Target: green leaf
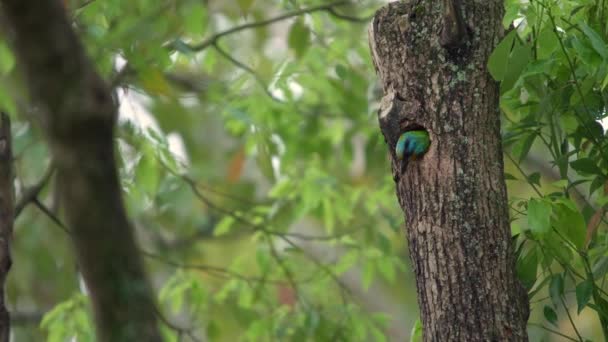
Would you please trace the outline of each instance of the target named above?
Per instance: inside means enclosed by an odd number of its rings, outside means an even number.
[[[328,233],[333,233],[335,226],[335,211],[333,207],[334,203],[329,197],[325,197],[322,201],[323,215],[323,219],[325,228]]]
[[[551,282],[549,288],[549,293],[553,303],[553,305],[557,307],[561,302],[564,291],[564,283],[563,278],[560,274],[556,274],[552,276]]]
[[[538,258],[537,254],[536,249],[531,249],[526,253],[524,257],[519,259],[517,263],[517,273],[518,277],[521,281],[523,286],[528,290],[532,288],[536,281],[537,268],[538,264]]]
[[[192,2],[186,9],[184,25],[188,33],[198,36],[202,36],[206,32],[208,23],[207,12],[205,6],[203,6],[202,2]]]
[[[578,172],[589,174],[601,175],[603,174],[601,170],[597,165],[596,162],[589,158],[580,158],[570,163],[571,167]]]
[[[535,233],[543,234],[549,232],[551,228],[551,224],[550,220],[552,212],[552,205],[549,203],[541,199],[531,199],[528,203],[528,229]]]
[[[537,136],[537,132],[532,132],[523,139],[520,138],[513,146],[513,153],[518,156],[518,160],[520,164],[524,160],[533,144],[533,143]]]
[[[333,266],[334,272],[338,275],[340,275],[349,270],[359,259],[359,253],[354,250],[350,250],[350,251],[341,256],[341,257],[337,263]]]
[[[516,1],[508,0],[504,2],[505,10],[505,14],[502,22],[505,29],[508,29],[516,18],[519,16],[520,3]]]
[[[392,262],[391,258],[387,257],[380,257],[382,258],[378,258],[377,263],[378,269],[380,273],[386,279],[388,283],[393,284],[395,280],[396,273],[395,272],[395,267]]]
[[[552,324],[557,327],[557,321],[558,319],[557,314],[554,309],[549,306],[544,306],[544,310],[543,311],[545,319]]]
[[[563,240],[558,237],[557,234],[548,234],[544,236],[544,240],[546,244],[548,252],[552,252],[547,256],[549,257],[553,256],[560,260],[561,263],[567,263],[571,261],[573,257],[571,248],[568,248]]]
[[[10,72],[13,68],[15,64],[15,60],[14,56],[12,52],[4,42],[0,42],[0,75],[4,75]]]
[[[303,20],[299,19],[294,22],[291,27],[288,36],[288,43],[289,47],[295,51],[297,57],[301,58],[309,47],[310,31],[308,27],[304,24]]]
[[[593,275],[594,279],[598,279],[603,277],[608,271],[608,257],[606,256],[601,256],[595,263],[592,268]]]
[[[17,110],[17,108],[14,100],[9,91],[1,81],[0,83],[0,109],[7,111],[9,113],[15,114]]]
[[[410,342],[420,342],[422,341],[423,329],[422,324],[420,318],[417,318],[411,331],[410,336]]]
[[[488,62],[488,69],[493,78],[497,81],[502,81],[505,75],[507,68],[510,52],[517,34],[516,30],[512,30],[496,47],[490,56]]]
[[[594,286],[593,282],[588,279],[576,285],[576,296],[578,308],[579,315],[582,310],[587,304],[591,298],[593,291]]]
[[[525,45],[520,45],[515,47],[509,59],[507,69],[500,87],[501,87],[501,93],[504,93],[509,90],[513,87],[523,71],[526,67],[531,57],[531,46]]]
[[[214,232],[214,236],[219,236],[227,234],[230,230],[235,221],[235,219],[231,216],[224,216],[221,220],[215,227]]]
[[[343,80],[345,80],[348,74],[347,68],[342,64],[337,64],[335,68],[336,73],[339,78]]]
[[[546,276],[534,289],[534,290],[528,293],[528,299],[531,300],[533,299],[536,294],[540,292],[551,279],[553,277],[549,276]]]
[[[237,0],[238,5],[242,12],[246,13],[249,12],[250,9],[255,1],[256,0]]]
[[[261,137],[261,133],[259,138],[258,136],[257,154],[256,157],[257,164],[259,168],[263,175],[267,177],[270,181],[275,179],[274,169],[272,163],[272,155],[270,150],[270,146],[271,142]]]
[[[593,47],[597,53],[605,59],[608,58],[608,47],[606,43],[602,40],[601,36],[584,22],[581,22],[579,25],[585,34],[590,40]]]
[[[555,51],[556,51],[559,45],[559,42],[555,34],[553,26],[549,24],[545,26],[545,27],[540,33],[537,38],[538,50],[538,54],[537,58],[540,60],[547,58]]]
[[[534,172],[528,176],[528,181],[530,184],[534,184],[538,186],[540,186],[540,180],[541,176],[539,172]]]
[[[136,177],[137,189],[141,191],[147,195],[152,196],[156,193],[160,179],[160,174],[154,146],[151,144],[146,143],[141,148],[143,153],[137,167],[135,177]]]
[[[573,244],[575,245],[578,250],[582,250],[584,247],[586,232],[586,224],[583,215],[574,207],[575,210],[567,204],[575,206],[569,199],[562,199],[559,204],[556,204],[553,211],[555,215],[552,221],[554,227]],[[563,203],[565,202],[571,202],[569,203]]]
[[[591,196],[594,192],[600,188],[605,185],[606,180],[604,176],[598,176],[594,178],[589,187],[589,196]]]

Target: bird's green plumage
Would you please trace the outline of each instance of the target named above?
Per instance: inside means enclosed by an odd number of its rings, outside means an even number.
[[[430,144],[430,140],[428,132],[424,130],[414,130],[406,132],[401,135],[396,145],[395,150],[397,158],[401,161],[402,165],[401,168],[401,172],[404,172],[406,165],[409,160],[423,155],[427,151]]]

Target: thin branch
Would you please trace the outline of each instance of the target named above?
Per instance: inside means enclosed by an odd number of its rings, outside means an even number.
[[[333,8],[329,8],[327,11],[333,16],[339,19],[352,22],[361,23],[367,23],[372,19],[373,19],[374,15],[373,15],[366,17],[359,17],[351,16],[339,13]]]
[[[202,182],[197,182],[197,186],[205,190],[206,191],[236,202],[239,202],[243,204],[256,206],[266,204],[271,202],[268,199],[264,200],[256,201],[244,198],[240,196],[237,196],[229,192],[222,191],[215,188],[211,186],[201,183]]]
[[[287,266],[284,261],[279,254],[270,236],[266,235],[266,240],[269,247],[272,255],[283,272],[289,283],[291,288],[294,292],[297,301],[300,302],[303,300],[299,292],[299,288],[296,283],[295,278],[292,271]]]
[[[77,7],[75,10],[76,11],[84,9],[86,7],[96,1],[97,0],[89,0],[87,1],[86,1]]]
[[[578,342],[580,342],[578,340],[564,334],[560,332],[549,328],[541,324],[535,323],[528,323],[529,326],[534,326],[540,328],[549,332],[555,334],[571,341]]]
[[[36,198],[32,201],[37,207],[40,210],[59,227],[66,233],[71,236],[71,233],[65,224],[48,208],[41,202]]]
[[[215,34],[198,44],[194,45],[190,45],[186,44],[186,47],[190,50],[197,52],[201,51],[214,44],[223,37],[230,35],[234,33],[253,28],[256,28],[276,23],[287,19],[305,14],[321,11],[327,11],[336,7],[349,4],[349,1],[345,0],[339,0],[328,4],[305,8],[286,13],[270,19],[240,25]]]
[[[163,257],[159,255],[142,250],[139,251],[145,257],[156,260],[165,264],[176,268],[197,270],[205,272],[209,275],[213,276],[227,278],[232,277],[246,282],[250,284],[255,283],[267,283],[279,285],[286,285],[288,282],[276,279],[267,279],[264,277],[254,277],[245,275],[226,268],[216,266],[201,264],[190,264],[180,263]],[[301,280],[297,280],[297,283],[307,283],[315,279],[318,276],[314,273],[307,278]]]
[[[190,185],[192,191],[197,198],[211,209],[223,213],[248,226],[255,231],[259,231],[265,234],[275,236],[287,243],[293,248],[303,253],[314,264],[320,269],[324,271],[338,286],[341,290],[340,293],[343,301],[346,302],[345,294],[352,295],[350,289],[346,287],[334,272],[329,267],[313,257],[304,252],[303,249],[289,238],[290,233],[283,233],[270,230],[260,224],[255,224],[243,217],[233,212],[217,206],[202,194],[196,186],[196,182],[187,176],[178,174],[163,163],[160,163],[165,166],[169,172],[180,178]]]
[[[521,167],[514,159],[509,153],[505,153],[505,154],[511,162],[515,165],[518,170],[526,180],[527,183],[531,186],[538,196],[542,198],[543,196],[539,189],[530,181],[529,177]]]
[[[562,305],[562,306],[566,313],[569,321],[575,333],[579,339],[580,342],[582,342],[584,341],[577,328],[568,309],[568,305],[567,307],[563,294],[559,296],[560,301]]]
[[[288,244],[293,248],[306,255],[309,260],[328,275],[337,284],[341,291],[340,292],[344,304],[346,304],[345,294],[352,295],[351,290],[347,287],[343,283],[333,271],[329,267],[307,253],[298,245],[285,236],[279,236],[279,238]]]
[[[55,170],[54,166],[51,164],[47,169],[44,174],[42,178],[33,186],[26,188],[21,197],[15,206],[15,210],[14,215],[15,219],[19,216],[22,211],[27,205],[36,201],[39,195],[42,190],[48,183]]]
[[[241,69],[252,75],[257,83],[261,86],[266,94],[273,100],[280,103],[284,103],[284,101],[278,98],[272,94],[268,88],[268,86],[257,72],[241,62],[237,60],[233,57],[227,52],[219,47],[218,43],[213,43],[213,46],[217,52],[236,66]]]
[[[302,240],[313,241],[330,241],[353,233],[356,229],[349,230],[331,235],[321,235],[317,236],[311,235],[307,235],[296,233],[280,232],[269,230],[266,226],[270,222],[263,222],[259,224],[255,224],[249,221],[248,219],[241,216],[232,211],[219,207],[208,198],[200,191],[198,183],[196,181],[185,174],[181,174],[172,169],[159,159],[159,162],[168,172],[184,181],[191,188],[192,192],[200,201],[211,209],[231,217],[235,220],[248,226],[254,231],[258,231],[275,236],[283,236],[290,237]]]

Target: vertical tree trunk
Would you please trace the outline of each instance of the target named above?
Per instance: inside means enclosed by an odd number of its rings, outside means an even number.
[[[13,162],[12,150],[11,127],[8,115],[4,112],[0,112],[0,342],[9,342],[10,336],[10,316],[6,304],[5,288],[7,276],[12,264],[10,250],[13,231],[14,211]]]
[[[370,28],[370,44],[375,66],[385,93],[379,114],[380,126],[391,152],[392,168],[400,204],[406,216],[406,229],[417,288],[425,341],[527,341],[526,324],[529,312],[526,294],[516,277],[511,243],[506,190],[503,174],[498,87],[486,70],[487,59],[503,35],[501,22],[504,10],[502,0],[454,0],[432,1],[411,0],[406,2],[394,2],[378,11]],[[410,162],[403,175],[393,150],[402,131],[415,128],[427,129],[431,138],[431,147],[421,159]]]
[[[123,203],[114,154],[113,135],[117,113],[109,89],[97,73],[73,30],[60,0],[0,0],[1,8],[14,44],[19,65],[23,70],[34,106],[50,144],[58,179],[61,202],[65,209],[65,216],[74,244],[78,260],[93,306],[99,342],[143,341],[161,341],[157,323],[154,296],[145,275],[141,259]]]

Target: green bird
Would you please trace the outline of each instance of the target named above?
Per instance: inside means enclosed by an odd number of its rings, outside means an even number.
[[[395,150],[397,158],[401,161],[401,174],[405,171],[408,162],[417,158],[425,154],[428,149],[430,144],[430,140],[428,132],[424,130],[414,130],[405,132],[401,135],[396,145]]]

